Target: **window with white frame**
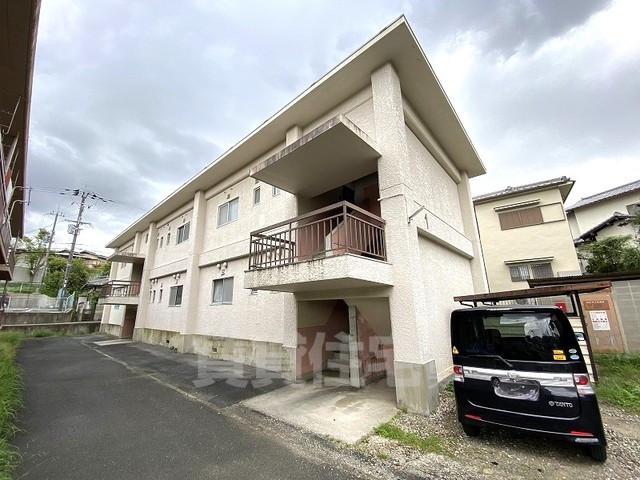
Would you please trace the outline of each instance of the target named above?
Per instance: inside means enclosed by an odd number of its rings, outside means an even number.
[[[260,194],[261,192],[260,187],[256,187],[253,191],[253,204],[256,205],[260,203]]]
[[[161,287],[159,291],[158,303],[161,303],[162,301],[163,294],[163,290]]]
[[[238,213],[239,199],[238,197],[225,203],[220,205],[218,215],[218,227],[234,221],[238,219]]]
[[[163,243],[164,237],[160,237],[159,248],[162,248],[163,247]]]
[[[275,186],[273,186],[272,189],[272,196],[275,196],[273,197],[280,195],[281,191],[281,189]]]
[[[177,233],[176,244],[179,244],[189,239],[189,235],[190,223],[187,223],[183,225],[179,227],[178,226]]]
[[[541,263],[518,264],[509,266],[511,279],[513,282],[524,281],[529,279],[546,278],[553,277],[553,272],[550,261]]]
[[[153,290],[152,292],[152,296],[151,303],[154,303],[155,302],[156,294],[156,290]]]
[[[233,277],[229,277],[225,278],[217,279],[213,281],[213,288],[212,303],[221,305],[222,304],[232,304],[233,296],[233,289],[234,281]]]
[[[167,238],[166,243],[167,247],[170,243],[170,241],[171,233],[167,233]]]
[[[182,285],[178,285],[170,288],[169,306],[178,306],[182,304],[182,299],[183,287]]]

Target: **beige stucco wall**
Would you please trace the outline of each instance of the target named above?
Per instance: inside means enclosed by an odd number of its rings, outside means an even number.
[[[284,308],[293,295],[288,293],[273,293],[265,291],[254,293],[250,290],[243,288],[243,278],[247,265],[247,257],[226,263],[229,265],[219,269],[214,265],[201,269],[198,306],[198,317],[195,330],[199,334],[214,335],[223,337],[280,343],[284,343],[283,332],[283,323],[285,316],[292,314]],[[212,303],[213,281],[218,278],[234,278],[233,304],[229,305],[217,305]]]
[[[425,282],[423,286],[427,299],[424,314],[420,319],[425,325],[428,332],[427,345],[430,350],[428,354],[435,359],[438,381],[441,381],[451,373],[452,362],[450,342],[450,329],[449,322],[451,311],[459,306],[452,301],[454,296],[475,293],[471,273],[471,265],[469,259],[426,238],[420,236],[420,268],[429,274],[424,277]]]
[[[498,291],[527,288],[527,281],[512,282],[509,267],[505,262],[552,257],[551,266],[555,277],[560,272],[570,272],[579,273],[580,268],[569,227],[562,210],[562,199],[559,189],[554,189],[529,193],[478,204],[475,207],[490,291]],[[498,214],[493,208],[538,200],[541,208],[544,224],[534,225],[501,231]]]

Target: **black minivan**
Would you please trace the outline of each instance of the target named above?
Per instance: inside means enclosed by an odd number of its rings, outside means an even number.
[[[606,440],[595,392],[589,378],[585,361],[568,318],[561,309],[554,307],[516,305],[512,306],[491,306],[457,309],[451,314],[451,330],[455,394],[459,419],[466,434],[475,437],[483,426],[494,426],[512,428],[527,432],[558,437],[586,447],[591,457],[598,461],[606,461]]]

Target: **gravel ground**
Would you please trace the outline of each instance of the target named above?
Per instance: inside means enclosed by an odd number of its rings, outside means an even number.
[[[595,462],[579,447],[570,443],[542,437],[532,437],[517,433],[500,430],[485,430],[479,437],[471,438],[466,436],[457,420],[455,401],[452,393],[443,391],[438,411],[429,417],[406,413],[399,414],[392,422],[406,431],[425,436],[435,434],[441,438],[447,450],[447,454],[422,453],[418,450],[372,434],[366,438],[356,448],[380,468],[409,478],[460,479],[574,479],[578,478],[601,479],[640,479],[640,415],[630,414],[608,406],[600,406],[608,443],[608,460],[604,463]]]

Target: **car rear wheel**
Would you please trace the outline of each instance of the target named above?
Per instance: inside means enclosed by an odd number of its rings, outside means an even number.
[[[606,447],[605,446],[593,445],[594,446],[590,446],[588,452],[591,458],[596,461],[603,462],[607,459]]]
[[[480,432],[481,428],[477,426],[465,424],[462,424],[463,431],[464,431],[467,436],[474,437],[478,436]]]

